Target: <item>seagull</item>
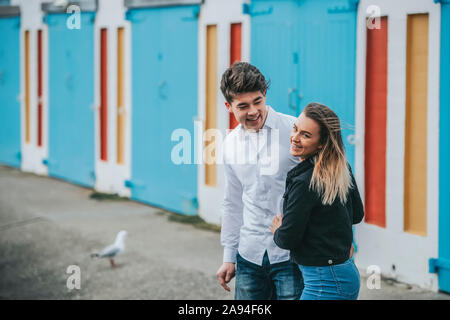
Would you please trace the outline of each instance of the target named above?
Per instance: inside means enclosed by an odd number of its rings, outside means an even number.
[[[111,267],[115,267],[114,260],[113,258],[117,255],[121,253],[125,250],[125,240],[127,233],[126,231],[122,230],[117,235],[114,244],[112,244],[106,247],[99,253],[93,253],[91,254],[91,258],[97,257],[100,258],[109,258],[111,266]]]

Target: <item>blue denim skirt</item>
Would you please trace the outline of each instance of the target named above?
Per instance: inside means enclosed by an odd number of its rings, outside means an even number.
[[[326,266],[310,266],[298,265],[302,273],[304,282],[304,288],[300,300],[357,300],[360,288],[360,275],[358,270],[352,259],[350,259],[341,264]]]

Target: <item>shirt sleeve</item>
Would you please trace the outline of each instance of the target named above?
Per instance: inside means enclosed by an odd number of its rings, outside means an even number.
[[[309,190],[309,186],[307,182],[301,181],[299,182],[294,182],[289,191],[288,192],[288,198],[283,209],[282,225],[274,232],[274,241],[279,248],[290,250],[294,249],[301,245],[301,244],[311,212],[317,201],[317,197],[313,191]]]
[[[240,236],[240,230],[243,223],[243,203],[242,198],[243,188],[240,181],[229,164],[224,163],[225,177],[225,192],[222,204],[222,216],[221,239],[221,243],[224,248],[223,262],[230,262],[235,263],[236,259]]]
[[[353,209],[352,207],[353,215],[353,219],[352,224],[357,224],[361,222],[364,216],[364,212],[363,205],[357,185],[354,177],[352,173],[352,179],[353,187],[351,191],[352,203]]]

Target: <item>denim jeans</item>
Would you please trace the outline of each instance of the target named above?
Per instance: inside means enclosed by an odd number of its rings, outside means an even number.
[[[299,269],[301,270],[304,280],[304,289],[300,300],[357,300],[360,288],[360,274],[352,259],[350,259],[341,264],[326,266],[307,266],[299,265]]]
[[[250,262],[246,260],[238,254],[237,257],[236,269],[235,300],[299,300],[303,289],[303,281],[301,273],[296,264],[289,261],[274,264],[270,264],[267,253],[267,251],[264,256],[262,266]]]

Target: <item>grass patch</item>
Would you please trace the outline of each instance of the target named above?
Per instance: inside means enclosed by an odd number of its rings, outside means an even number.
[[[128,198],[119,196],[117,193],[111,194],[94,191],[94,192],[91,193],[89,197],[92,199],[100,201],[109,200],[117,201],[121,201],[128,200]]]
[[[160,215],[166,215],[167,213],[168,219],[169,221],[181,223],[185,224],[189,224],[199,229],[207,230],[215,232],[219,232],[221,231],[221,227],[217,225],[208,223],[198,216],[189,216],[175,213],[169,212],[158,211],[157,214]]]

